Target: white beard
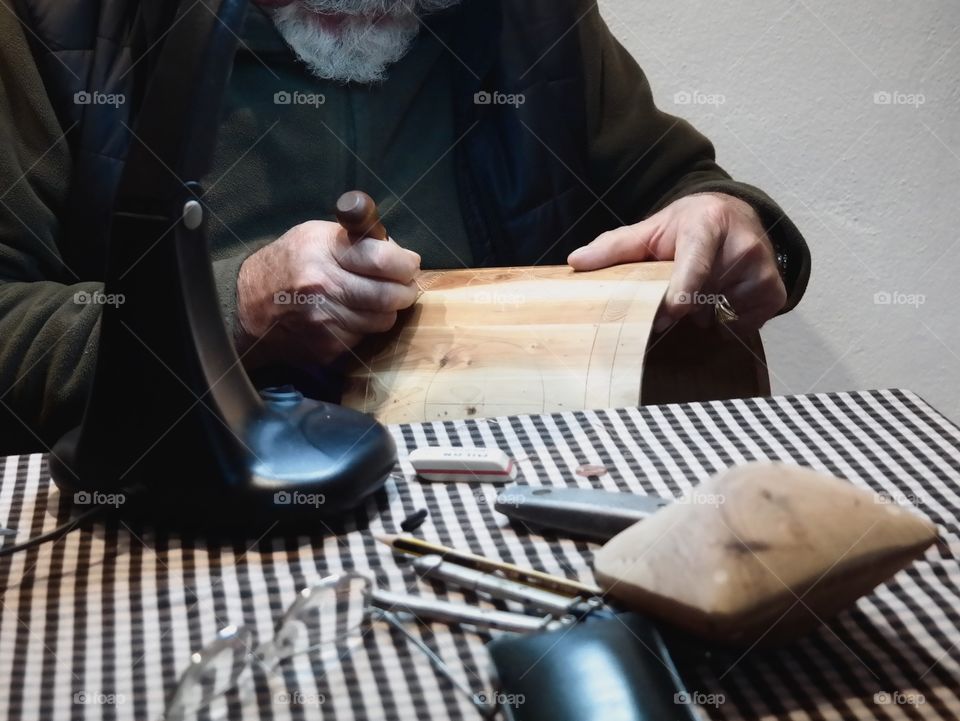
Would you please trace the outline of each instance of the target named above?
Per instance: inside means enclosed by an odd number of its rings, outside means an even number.
[[[298,57],[316,77],[344,82],[371,83],[384,80],[387,69],[407,53],[420,30],[420,17],[423,13],[443,9],[458,4],[462,0],[297,0],[272,11],[273,20],[280,34]],[[335,27],[318,21],[318,15],[345,16]]]

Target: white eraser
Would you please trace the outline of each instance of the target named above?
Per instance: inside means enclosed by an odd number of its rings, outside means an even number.
[[[408,457],[419,477],[424,480],[446,482],[475,482],[496,483],[516,480],[517,472],[513,459],[500,449],[494,448],[432,447],[418,447],[411,452]]]

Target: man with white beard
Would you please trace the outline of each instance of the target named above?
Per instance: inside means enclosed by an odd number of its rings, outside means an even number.
[[[741,318],[732,327],[746,332],[796,305],[805,290],[811,260],[801,234],[773,201],[758,189],[733,180],[715,163],[712,145],[688,124],[657,109],[642,71],[609,31],[596,7],[585,0],[263,0],[251,5],[234,66],[204,200],[211,210],[210,238],[223,312],[247,369],[261,382],[310,381],[315,396],[329,392],[330,368],[364,336],[388,330],[416,298],[419,269],[570,262],[578,271],[651,259],[676,259],[675,272],[656,326],[662,330],[690,313],[701,323],[712,321],[713,308],[683,301],[699,294],[725,294]],[[170,21],[154,4],[120,0],[18,0],[0,0],[0,129],[9,140],[0,149],[0,396],[15,419],[8,424],[48,443],[79,421],[95,355],[100,307],[71,302],[79,290],[93,294],[100,285],[110,205],[145,77]],[[357,187],[376,197],[393,240],[350,242],[330,212],[341,191]],[[323,304],[277,302],[281,298],[323,298]],[[124,98],[106,110],[96,98]]]
[[[456,5],[461,0],[418,0],[411,2],[392,0],[274,0],[260,5],[276,7],[272,17],[280,33],[295,53],[317,77],[345,82],[369,83],[383,80],[388,67],[403,58],[420,30],[420,16],[428,12],[440,10]]]

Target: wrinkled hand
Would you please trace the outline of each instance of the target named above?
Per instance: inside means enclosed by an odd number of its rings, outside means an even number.
[[[739,315],[739,320],[729,325],[736,332],[748,332],[759,328],[783,307],[787,299],[786,291],[778,271],[774,250],[755,211],[745,201],[719,193],[707,193],[681,198],[642,222],[604,233],[589,244],[571,253],[567,261],[576,271],[592,270],[629,262],[660,260],[676,260],[668,289],[653,328],[659,333],[691,313],[698,324],[706,326],[714,321],[713,301],[717,294],[724,295]]]
[[[421,256],[390,241],[365,238],[352,244],[340,224],[324,221],[310,221],[297,226],[246,259],[240,269],[237,288],[238,337],[237,346],[248,368],[280,361],[293,365],[327,364],[357,344],[364,335],[387,331],[395,324],[398,312],[416,302],[418,288],[414,280],[419,270]]]

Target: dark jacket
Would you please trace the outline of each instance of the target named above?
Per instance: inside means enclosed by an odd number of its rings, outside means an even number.
[[[656,109],[643,72],[607,29],[595,6],[583,0],[465,0],[461,6],[429,18],[430,29],[448,42],[460,73],[452,96],[458,128],[474,128],[457,147],[459,198],[476,265],[520,265],[563,262],[567,254],[605,230],[646,217],[681,196],[714,190],[743,198],[758,211],[773,240],[788,255],[788,310],[801,298],[809,273],[809,253],[799,232],[773,201],[756,188],[734,181],[716,164],[712,145],[688,124]],[[102,278],[111,208],[137,106],[170,18],[170,3],[141,3],[128,0],[13,0],[69,151],[71,183],[64,199],[50,209],[57,215],[57,235],[33,249],[12,248],[33,255],[29,274],[0,247],[0,312],[25,313],[25,335],[4,341],[0,353],[0,393],[6,407],[48,443],[79,419],[96,338],[96,309],[65,310],[64,299]],[[603,117],[603,128],[592,113],[597,74],[636,89],[622,97],[622,111]],[[482,91],[524,95],[525,101],[520,107],[474,102]],[[121,105],[77,103],[78,93],[120,94],[130,100]],[[613,185],[595,183],[598,154],[607,165],[602,176],[619,178]],[[37,301],[45,289],[38,284],[62,284],[56,294]],[[29,363],[40,351],[55,356]],[[35,346],[72,344],[72,349]],[[26,372],[38,380],[19,382]],[[225,281],[224,295],[233,291]]]

